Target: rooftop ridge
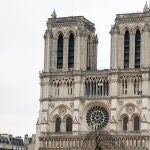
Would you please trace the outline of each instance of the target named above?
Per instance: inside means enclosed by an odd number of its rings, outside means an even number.
[[[48,18],[48,22],[56,23],[54,22],[58,23],[65,22],[75,22],[82,21],[86,23],[88,23],[92,26],[94,27],[96,25],[90,21],[83,16],[67,16],[69,17],[64,17],[52,18]]]

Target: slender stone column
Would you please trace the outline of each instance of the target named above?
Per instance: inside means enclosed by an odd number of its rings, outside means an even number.
[[[81,53],[80,60],[81,58],[80,66],[81,70],[86,70],[87,68],[87,63],[86,65],[87,61],[87,39],[86,35],[82,35],[81,38],[82,39],[81,44],[80,55]]]
[[[150,120],[148,117],[149,113],[148,109],[149,111],[149,99],[147,98],[143,98],[142,101],[142,105],[141,118],[142,116],[141,121],[141,131],[145,131],[144,132],[148,130],[148,124],[150,123],[148,123]]]
[[[66,121],[62,121],[61,124],[61,132],[66,132]]]
[[[150,58],[149,60],[150,56],[150,51],[149,50],[150,44],[149,39],[150,41],[150,34],[149,30],[150,28],[148,24],[146,24],[143,31],[141,35],[141,52],[140,50],[141,54],[141,65],[144,67],[149,67],[150,65]]]
[[[74,86],[74,93],[75,91],[74,96],[76,99],[75,101],[74,99],[74,104],[73,119],[73,133],[77,134],[76,133],[78,130],[79,132],[80,123],[79,125],[80,121],[80,114],[79,110],[80,106],[80,99],[79,101],[80,93],[80,87],[81,89],[80,85],[81,79],[80,78],[82,77],[76,76],[74,80],[75,85]]]
[[[149,76],[150,78],[149,73],[143,73],[142,76],[142,95],[147,96],[149,95]]]
[[[130,43],[129,56],[129,68],[134,68],[135,66],[135,34],[134,33],[130,33]]]
[[[133,123],[132,125],[133,121],[134,120],[130,119],[128,121],[128,129],[126,130],[131,131],[133,131]]]
[[[118,81],[118,76],[116,75],[112,75],[111,78],[110,84],[110,88],[109,92],[110,90],[110,95],[113,96],[118,96],[118,88],[119,90],[118,85],[117,79]]]
[[[53,46],[51,54],[52,54],[51,57],[52,61],[51,59],[51,63],[52,67],[51,65],[52,70],[56,70],[57,68],[57,40],[55,37],[53,40]]]
[[[66,36],[64,39],[63,53],[63,70],[68,70],[68,39]]]
[[[110,33],[111,33],[111,54],[110,67],[113,69],[117,68],[118,66],[117,67],[118,61],[118,31],[117,26],[113,26],[115,27],[112,27],[112,29]]]
[[[50,42],[50,36],[48,32],[46,32],[44,36],[44,42],[45,40],[44,49],[44,70],[45,72],[49,72],[50,66],[50,46],[51,42],[50,44],[51,40]]]
[[[134,95],[133,94],[132,86],[133,86],[131,77],[128,82],[128,93],[126,93],[130,96]]]
[[[96,35],[95,38],[95,39],[93,43],[94,43],[93,46],[94,44],[93,49],[94,51],[93,55],[93,59],[92,62],[93,60],[92,65],[93,65],[92,68],[94,70],[98,69],[97,68],[97,52],[98,40]]]
[[[124,34],[120,34],[119,37],[120,40],[118,41],[120,41],[119,44],[120,49],[119,54],[119,64],[118,64],[121,70],[122,69],[124,68]]]
[[[80,56],[81,58],[80,53],[80,49],[81,45],[80,44],[80,39],[81,41],[80,37],[79,33],[78,33],[75,40],[75,58],[74,56],[75,61],[74,59],[75,65],[74,63],[75,67],[75,70],[80,70]]]
[[[110,103],[111,103],[111,109],[110,122],[110,130],[117,131],[118,130],[117,127],[117,119],[118,121],[117,117],[117,113],[116,109],[118,104],[117,103],[117,99],[112,99]]]

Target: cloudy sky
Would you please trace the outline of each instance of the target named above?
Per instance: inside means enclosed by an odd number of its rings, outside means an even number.
[[[144,0],[0,0],[0,133],[7,133],[15,135],[15,136],[20,135],[22,136],[27,133],[30,135],[35,132],[36,126],[35,126],[38,114],[39,106],[39,93],[40,89],[39,84],[39,73],[43,68],[43,35],[46,28],[46,20],[50,17],[53,10],[55,7],[58,17],[82,15],[88,19],[95,23],[96,29],[97,34],[99,39],[98,60],[98,68],[100,69],[109,68],[110,41],[110,37],[109,33],[111,26],[114,22],[116,12],[117,13],[122,13],[137,12],[142,11],[146,1]]]

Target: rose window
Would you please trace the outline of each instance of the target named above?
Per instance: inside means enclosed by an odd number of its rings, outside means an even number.
[[[107,124],[109,120],[109,114],[106,108],[105,108],[101,106],[95,106],[91,108],[88,112],[86,116],[86,120],[88,125],[89,126],[93,129],[100,129],[104,128]]]

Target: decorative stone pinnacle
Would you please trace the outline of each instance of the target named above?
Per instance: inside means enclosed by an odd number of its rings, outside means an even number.
[[[55,8],[52,14],[51,13],[52,18],[57,18],[57,13],[56,15]]]
[[[149,10],[149,6],[148,8],[147,0],[146,3],[144,7],[143,12],[148,12]]]

